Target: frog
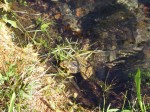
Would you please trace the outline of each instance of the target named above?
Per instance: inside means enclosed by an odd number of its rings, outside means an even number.
[[[67,60],[65,60],[60,63],[60,67],[66,70],[68,74],[72,74],[81,73],[82,76],[84,80],[86,80],[90,78],[93,74],[94,72],[93,73],[93,68],[91,64],[83,57],[79,56],[77,56],[73,59]]]

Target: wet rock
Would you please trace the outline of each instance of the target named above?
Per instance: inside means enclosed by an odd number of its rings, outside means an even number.
[[[66,23],[69,24],[72,29],[76,31],[80,30],[80,25],[79,21],[82,17],[86,15],[92,11],[96,8],[98,8],[98,9],[102,7],[106,6],[114,1],[115,0],[106,0],[108,1],[104,0],[106,1],[102,0],[87,0],[89,1],[85,0],[79,0],[73,1],[75,0],[71,0],[69,1],[60,3],[59,7],[61,10],[61,14],[64,15],[63,18],[64,22],[68,22]]]
[[[142,9],[140,9],[139,8],[139,12],[137,16],[138,23],[137,32],[138,34],[136,38],[136,43],[139,44],[143,42],[149,41],[150,39],[150,33],[149,28],[150,26],[149,22],[150,18],[146,16],[148,15],[144,13]],[[144,6],[140,7],[142,8]]]
[[[82,25],[83,32],[90,32],[86,35],[90,35],[92,41],[96,41],[96,46],[99,46],[100,49],[107,50],[112,50],[126,48],[132,46],[133,43],[135,43],[136,29],[136,19],[132,13],[128,11],[125,7],[120,4],[115,4],[117,5],[111,5],[100,10],[96,10],[87,15],[83,18],[82,17],[81,27]],[[89,33],[91,32],[91,34]],[[129,45],[126,45],[127,44]]]

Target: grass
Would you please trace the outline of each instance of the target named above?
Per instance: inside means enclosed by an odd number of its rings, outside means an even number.
[[[16,97],[16,96],[15,92],[13,92],[10,102],[10,103],[9,107],[8,112],[13,112],[14,105]]]
[[[123,108],[121,110],[116,108],[112,109],[109,107],[111,106],[110,104],[107,108],[107,111],[105,112],[121,112],[119,111],[124,112],[132,112],[136,111],[141,112],[148,112],[149,108],[149,104],[145,104],[143,98],[142,99],[141,86],[141,80],[142,82],[141,74],[141,70],[139,69],[138,68],[137,72],[134,77],[135,88],[136,96],[134,100],[133,98],[133,103],[130,101],[127,102],[131,105],[130,106],[129,108],[131,109],[127,109],[127,108],[123,106]],[[124,101],[128,100],[126,98],[126,94],[125,97]],[[148,73],[146,72],[142,75],[146,75]]]
[[[73,59],[72,60],[79,56],[80,57],[84,57],[85,60],[88,60],[92,55],[93,54],[98,52],[96,50],[92,51],[91,49],[91,51],[87,49],[87,50],[82,49],[80,43],[78,41],[74,42],[71,40],[65,39],[65,41],[59,45],[58,45],[54,48],[51,49],[51,53],[55,58],[57,61],[62,61],[70,59],[69,60]]]
[[[74,56],[73,55],[78,52],[79,52],[79,46],[78,42],[71,42],[71,40],[66,39],[66,42],[61,45],[57,45],[56,48],[53,48],[51,53],[52,53],[57,61],[61,61],[66,60],[70,58],[72,58],[73,60]]]
[[[135,83],[137,96],[138,101],[140,108],[142,112],[146,112],[146,109],[142,99],[141,92],[141,72],[139,68],[135,76]]]
[[[20,48],[15,45],[11,40],[11,31],[6,26],[3,22],[0,22],[1,26],[4,26],[0,30],[0,75],[0,111],[10,111],[13,109],[14,112],[15,110],[19,112],[25,110],[23,109],[27,109],[28,101],[31,97],[33,91],[32,90],[34,87],[31,85],[35,82],[31,79],[34,79],[33,75],[37,75],[42,73],[42,71],[38,70],[40,67],[40,66],[36,64],[40,64],[39,63],[37,56],[37,53],[34,52],[31,45],[29,45],[25,48]]]

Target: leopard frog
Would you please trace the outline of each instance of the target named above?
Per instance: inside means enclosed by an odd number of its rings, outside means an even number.
[[[90,78],[93,74],[93,69],[90,63],[88,63],[88,62],[84,57],[78,56],[73,60],[66,60],[60,63],[60,66],[67,71],[68,74],[75,74],[80,72],[82,76],[85,80]]]

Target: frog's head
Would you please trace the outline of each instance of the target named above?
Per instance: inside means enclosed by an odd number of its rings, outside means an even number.
[[[67,69],[68,63],[67,61],[64,61],[59,64],[61,68],[65,69],[66,67]]]
[[[67,71],[69,73],[78,73],[80,71],[79,67],[79,63],[78,65],[77,61],[71,61],[65,60],[67,61],[64,61],[60,63],[60,67],[61,67]]]

